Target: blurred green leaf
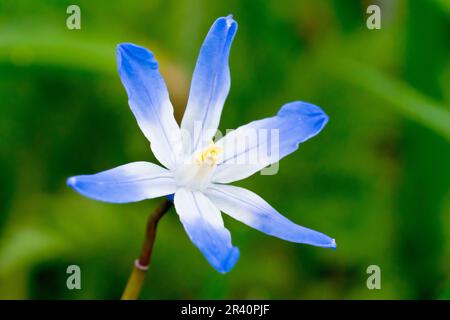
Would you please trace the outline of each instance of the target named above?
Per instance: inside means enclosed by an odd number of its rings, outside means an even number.
[[[109,74],[116,71],[115,64],[114,45],[108,44],[98,38],[86,39],[77,36],[76,41],[67,34],[41,31],[38,33],[28,30],[21,30],[17,31],[3,30],[0,34],[0,59],[12,62],[19,65],[28,65],[32,63],[55,65],[60,65],[72,68],[79,68]],[[43,38],[42,34],[47,34]]]
[[[448,0],[434,0],[434,2],[440,6],[449,16],[450,14],[450,1]]]
[[[403,82],[388,76],[377,70],[368,66],[354,61],[342,60],[334,60],[332,65],[328,63],[331,75],[349,84],[356,90],[363,90],[379,98],[381,102],[385,102],[387,107],[388,105],[404,116],[421,124],[432,129],[450,141],[450,109],[435,102],[430,98],[409,86]]]

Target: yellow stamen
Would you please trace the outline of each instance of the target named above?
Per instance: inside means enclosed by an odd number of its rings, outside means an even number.
[[[216,146],[213,141],[211,141],[208,147],[203,150],[202,152],[200,151],[196,154],[195,159],[197,163],[197,164],[201,165],[202,164],[206,164],[210,166],[214,166],[217,162],[219,154],[223,151],[222,148]]]

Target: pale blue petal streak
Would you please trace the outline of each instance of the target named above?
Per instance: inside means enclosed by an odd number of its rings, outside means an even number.
[[[309,103],[297,101],[286,104],[280,109],[276,116],[255,121],[241,127],[229,133],[217,142],[217,146],[224,150],[220,157],[218,166],[213,176],[213,181],[221,183],[227,183],[243,179],[278,161],[298,149],[299,144],[318,134],[326,124],[328,120],[328,116],[319,107]]]
[[[230,233],[224,226],[220,211],[216,208],[206,196],[200,192],[183,189],[178,189],[175,194],[174,200],[175,208],[188,235],[191,240],[200,250],[212,266],[222,274],[231,270],[239,258],[239,250],[232,246]]]
[[[105,171],[96,174],[75,176],[68,179],[67,184],[82,195],[96,200],[113,203],[124,203],[140,201],[146,199],[154,198],[174,193],[176,188],[175,181],[171,172],[155,164],[144,162],[133,162]]]
[[[156,158],[165,166],[169,168],[173,168],[176,161],[174,151],[176,150],[180,140],[180,131],[173,114],[173,108],[171,104],[165,83],[158,69],[158,63],[154,57],[153,53],[145,48],[129,43],[125,43],[117,46],[117,61],[120,77],[128,95],[129,104],[141,130],[148,140],[150,141],[152,150]]]
[[[336,244],[334,240],[326,235],[318,232],[298,225],[294,223],[280,214],[258,195],[246,189],[238,187],[226,185],[218,185],[216,184],[207,189],[206,194],[219,209],[237,220],[266,234],[285,240],[298,243],[303,243],[320,247],[335,248]]]
[[[188,151],[192,152],[201,147],[205,142],[208,143],[215,133],[218,127],[224,103],[230,88],[230,74],[228,62],[231,45],[237,29],[237,23],[230,16],[218,18],[212,26],[202,45],[193,75],[188,102],[181,126],[190,136],[189,147]]]

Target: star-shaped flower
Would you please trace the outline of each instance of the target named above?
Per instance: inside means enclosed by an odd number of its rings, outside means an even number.
[[[131,109],[143,134],[150,142],[153,153],[164,167],[148,162],[134,162],[92,175],[75,176],[68,179],[68,185],[83,195],[97,200],[114,203],[125,203],[172,195],[176,211],[190,239],[199,248],[211,265],[220,272],[228,272],[238,260],[239,250],[232,245],[230,233],[224,226],[221,211],[257,230],[288,241],[332,248],[336,247],[335,240],[321,233],[295,224],[280,214],[258,195],[246,189],[226,184],[248,177],[298,149],[299,144],[318,134],[328,121],[327,115],[317,106],[298,101],[285,104],[274,117],[258,120],[240,127],[213,143],[212,139],[217,131],[223,106],[230,87],[230,75],[228,63],[230,48],[237,29],[237,24],[230,15],[216,20],[207,35],[200,52],[193,76],[188,102],[180,129],[173,115],[173,110],[165,83],[158,70],[158,64],[152,52],[142,47],[128,43],[120,44],[117,48],[117,61],[120,77],[127,92]],[[265,153],[269,144],[273,146],[275,141],[276,149]]]

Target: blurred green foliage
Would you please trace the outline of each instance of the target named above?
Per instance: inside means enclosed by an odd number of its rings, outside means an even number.
[[[236,1],[180,0],[76,1],[82,12],[82,30],[66,29],[66,7],[74,1],[52,0],[41,1],[1,0],[0,5],[0,298],[114,299],[120,296],[142,241],[146,220],[157,199],[120,206],[88,200],[65,187],[65,179],[74,174],[92,173],[137,160],[155,161],[128,107],[115,67],[115,44],[132,41],[154,50],[169,88],[178,120],[182,115],[197,54],[208,28],[217,17],[232,13],[240,25],[231,53],[232,86],[221,121],[222,130],[275,114],[283,103],[300,99],[322,106],[331,119],[324,131],[281,162],[279,175],[269,176],[256,175],[239,184],[256,192],[293,221],[336,237],[338,248],[334,251],[289,243],[261,234],[225,216],[225,221],[242,256],[230,274],[222,275],[213,270],[188,239],[174,211],[160,222],[152,264],[141,298],[236,298],[311,299],[450,298],[450,2],[445,0],[349,1],[342,0]],[[366,6],[375,2],[382,7],[382,30],[366,29]],[[66,267],[72,263],[82,267],[82,290],[66,290]],[[374,263],[382,269],[382,289],[371,291],[366,288],[366,268]]]

